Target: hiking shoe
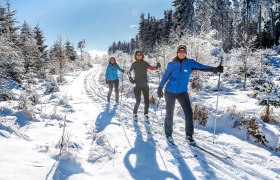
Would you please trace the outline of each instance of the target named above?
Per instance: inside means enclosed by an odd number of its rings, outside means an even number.
[[[138,118],[137,114],[133,114],[133,118],[135,122],[138,122]]]
[[[168,142],[172,143],[173,145],[174,143],[174,141],[172,136],[166,136]]]
[[[150,119],[149,118],[148,114],[146,114],[144,115],[146,119]]]
[[[145,123],[151,124],[150,123],[148,114],[146,114],[144,115],[145,119]]]
[[[188,143],[188,144],[193,145],[197,144],[196,143],[192,136],[187,136],[186,139]]]

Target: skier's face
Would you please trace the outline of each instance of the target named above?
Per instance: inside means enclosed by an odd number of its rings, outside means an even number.
[[[143,57],[142,53],[137,53],[135,57],[136,57],[136,60],[142,60],[143,58]]]
[[[179,49],[177,53],[177,54],[179,58],[180,59],[184,59],[185,58],[187,53],[185,49]]]
[[[113,65],[115,62],[116,62],[114,58],[111,58],[110,61]]]

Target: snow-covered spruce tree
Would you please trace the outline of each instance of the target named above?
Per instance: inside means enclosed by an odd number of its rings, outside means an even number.
[[[164,13],[164,19],[160,19],[158,22],[158,26],[157,39],[156,43],[158,44],[167,43],[173,26],[173,11],[171,10],[165,10]]]
[[[9,100],[13,98],[12,94],[11,94],[7,83],[7,79],[11,79],[19,83],[21,83],[23,78],[21,77],[22,72],[21,53],[20,49],[14,46],[13,42],[11,41],[6,37],[2,35],[2,37],[0,34],[0,101],[7,100]]]
[[[36,69],[38,72],[39,79],[40,78],[46,78],[46,73],[47,75],[46,68],[47,70],[47,65],[49,62],[47,47],[44,42],[45,42],[45,38],[43,34],[43,32],[40,27],[38,23],[34,29],[35,38],[37,43],[38,50],[40,51],[40,56],[37,61],[36,65]]]
[[[85,46],[85,40],[84,39],[80,41],[79,41],[77,45],[77,49],[81,50],[80,51],[80,59],[79,57],[80,61],[81,61],[85,60],[83,58],[84,53],[83,55]]]
[[[22,52],[23,57],[24,61],[24,65],[25,73],[29,75],[31,79],[33,77],[36,72],[37,74],[37,70],[36,68],[38,63],[40,63],[41,52],[39,50],[36,39],[35,40],[35,35],[33,31],[26,21],[24,21],[24,22],[21,29],[19,42],[19,46]]]
[[[145,19],[144,14],[141,14],[141,19],[139,25],[139,43],[140,49],[142,49],[145,53],[149,53],[153,52],[153,48],[159,37],[158,36],[158,27],[159,23],[154,17],[149,14],[148,15],[147,19]]]
[[[174,14],[173,14],[175,22],[174,23],[174,28],[180,27],[181,30],[185,30],[187,29],[191,31],[189,32],[193,32],[194,20],[193,22],[194,14],[194,1],[196,0],[174,0],[173,3],[173,5],[175,8]]]
[[[67,60],[69,63],[71,71],[73,71],[75,68],[75,62],[77,57],[77,53],[72,43],[68,40],[67,40],[65,44],[65,52],[67,59]]]
[[[18,34],[15,32],[19,29],[16,25],[15,27],[16,21],[15,16],[16,12],[15,10],[11,10],[11,5],[9,0],[5,0],[6,3],[6,7],[2,7],[1,2],[0,5],[0,35],[4,35],[10,39],[16,46],[18,43]]]
[[[60,35],[53,45],[50,49],[49,54],[51,62],[51,71],[53,74],[57,74],[58,76],[57,82],[62,83],[64,79],[64,75],[66,71],[67,67],[66,68],[67,57],[66,57],[64,45],[62,41],[62,37]]]

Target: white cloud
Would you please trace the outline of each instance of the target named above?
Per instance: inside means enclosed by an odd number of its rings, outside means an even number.
[[[103,57],[103,56],[108,54],[107,51],[92,50],[88,51],[88,52],[94,59],[97,55],[99,57]]]
[[[132,28],[136,28],[138,26],[136,25],[132,25],[130,26],[131,30]]]

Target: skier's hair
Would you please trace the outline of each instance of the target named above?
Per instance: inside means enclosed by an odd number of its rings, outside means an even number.
[[[138,50],[134,53],[134,59],[137,60],[136,57],[137,54],[140,53],[142,54],[142,59],[141,60],[145,59],[144,58],[144,53],[142,51]]]
[[[114,60],[116,64],[116,60],[115,57],[110,57],[109,60],[109,65],[111,62],[111,60]]]

